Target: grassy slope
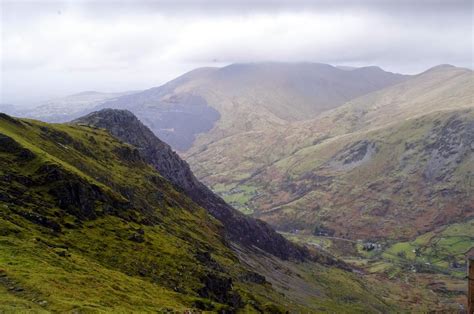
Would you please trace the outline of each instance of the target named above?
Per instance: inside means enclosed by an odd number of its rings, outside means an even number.
[[[444,237],[436,232],[455,226],[468,224],[473,212],[473,165],[472,152],[458,164],[446,167],[455,170],[443,179],[426,182],[422,173],[431,157],[422,151],[436,142],[429,135],[451,117],[456,115],[464,122],[473,121],[472,100],[472,71],[457,68],[441,67],[422,74],[404,82],[354,100],[313,120],[276,127],[272,129],[245,132],[212,142],[203,148],[196,147],[188,154],[187,159],[199,177],[227,200],[232,201],[235,207],[271,222],[278,228],[289,230],[304,229],[310,233],[319,225],[335,229],[338,234],[351,238],[385,238],[393,247],[385,247],[387,252],[382,261],[371,261],[370,269],[376,269],[375,274],[406,281],[391,274],[407,274],[413,264],[431,262],[436,274],[420,274],[409,278],[421,286],[422,291],[435,290],[448,298],[442,302],[452,303],[455,298],[462,303],[465,283],[457,277],[463,271],[449,266],[452,261],[463,262],[463,253],[474,245],[467,226],[461,229],[461,234]],[[348,144],[367,139],[377,142],[380,150],[370,162],[348,169],[326,167],[328,162]],[[410,260],[411,252],[424,237],[431,239],[427,245],[421,246],[423,262]],[[408,260],[390,259],[399,249],[407,252]],[[391,281],[386,283],[399,290],[400,283]],[[340,248],[330,247],[332,253],[340,252]],[[391,201],[387,208],[383,201]],[[441,288],[432,286],[436,282]]]
[[[348,233],[352,238],[384,236],[391,238],[401,238],[414,235],[418,232],[426,231],[440,224],[472,215],[473,201],[471,193],[472,189],[472,155],[467,152],[460,157],[460,162],[437,166],[437,170],[446,168],[447,174],[441,179],[426,180],[426,170],[432,157],[428,151],[430,146],[444,142],[440,137],[444,129],[449,129],[449,121],[456,120],[471,124],[474,117],[472,110],[449,113],[440,113],[402,123],[398,126],[376,131],[354,134],[304,149],[284,160],[278,162],[266,172],[266,176],[260,182],[269,181],[277,175],[282,179],[277,179],[269,189],[276,194],[258,198],[257,208],[270,208],[265,214],[273,223],[295,221],[309,222],[307,228],[319,221],[331,221],[331,227],[335,229],[342,235]],[[351,145],[364,139],[376,145],[377,150],[368,161],[346,165],[331,162],[332,158]],[[455,138],[459,134],[454,132],[448,136]],[[273,202],[280,199],[284,199],[279,205]],[[289,191],[293,191],[293,195],[285,196]],[[351,220],[351,226],[347,225],[347,220]],[[455,192],[456,198],[452,197]]]
[[[272,163],[288,156],[305,147],[309,147],[338,135],[342,135],[363,129],[368,130],[393,123],[398,123],[406,119],[441,110],[451,110],[472,107],[472,71],[458,68],[442,67],[419,75],[399,84],[363,96],[333,110],[328,111],[314,119],[298,123],[286,123],[282,120],[274,119],[272,115],[250,101],[246,104],[232,103],[216,94],[206,95],[210,103],[231,108],[236,107],[229,113],[217,106],[223,116],[214,130],[206,134],[201,135],[191,150],[184,155],[198,175],[210,185],[226,182],[236,183],[243,178],[251,175]],[[236,108],[244,105],[243,109]]]
[[[287,279],[298,284],[287,286],[253,283],[241,278],[253,274],[253,268],[243,262],[251,258],[258,262],[270,282],[279,280],[283,262],[275,259],[268,266],[266,258],[246,252],[238,256],[222,241],[219,224],[202,209],[177,192],[150,167],[134,157],[132,148],[117,141],[104,131],[81,126],[53,125],[30,120],[15,120],[0,115],[0,132],[3,145],[0,152],[0,307],[5,310],[68,311],[76,309],[87,311],[152,311],[170,309],[180,311],[192,308],[205,308],[215,311],[230,307],[237,293],[241,296],[241,310],[247,312],[286,309],[297,311],[332,310],[346,311],[356,308],[363,312],[396,309],[395,305],[381,298],[359,278],[342,270],[316,264],[302,264],[286,263],[288,268],[299,268],[298,274],[286,273]],[[303,301],[295,297],[304,291],[308,296]],[[206,285],[206,279],[212,281],[217,287]],[[331,292],[335,286],[341,287],[343,291]],[[233,283],[231,287],[226,284],[230,277]]]
[[[415,141],[428,132],[432,126],[428,120],[421,126],[413,127],[405,120],[429,114],[436,115],[435,111],[446,111],[472,107],[472,71],[451,67],[441,67],[433,69],[394,86],[358,98],[313,120],[272,129],[240,133],[209,144],[202,148],[197,147],[188,154],[187,159],[199,177],[227,200],[245,212],[257,215],[263,211],[278,209],[268,220],[280,227],[289,221],[313,222],[321,217],[321,212],[315,213],[314,209],[321,206],[320,202],[326,204],[328,215],[337,215],[340,206],[349,206],[328,199],[328,188],[332,198],[340,194],[346,203],[355,201],[346,197],[348,187],[351,193],[361,198],[368,194],[364,201],[370,207],[379,207],[378,202],[395,195],[367,190],[368,182],[381,181],[389,177],[394,181],[403,178],[404,182],[389,182],[388,186],[396,184],[420,184],[419,178],[407,176],[407,172],[416,170],[405,169],[399,173],[389,168],[395,166],[394,160],[404,153],[403,139],[410,139]],[[346,145],[368,137],[380,142],[383,151],[369,164],[351,169],[351,173],[316,170]],[[404,203],[404,207],[452,207],[444,199],[443,204],[434,206],[426,197],[419,200],[413,196],[420,192],[414,185],[408,195],[401,195],[395,202],[407,202],[402,198],[408,198],[411,204]],[[468,190],[470,162],[465,160],[457,169],[454,177],[456,182],[447,182],[448,187],[459,186],[464,193]],[[427,160],[417,160],[422,154],[418,152],[405,157],[412,168],[418,162],[423,165]],[[394,230],[395,225],[388,232],[405,236],[413,232],[410,225],[404,230]],[[369,222],[360,217],[352,217],[362,225]],[[333,178],[330,188],[324,176]],[[351,185],[348,180],[359,183],[361,177],[364,184]],[[382,189],[384,182],[376,182]],[[319,177],[308,177],[308,172]],[[340,220],[348,218],[341,213]],[[259,217],[266,219],[270,213]],[[282,213],[281,207],[285,207],[286,213]],[[337,184],[342,184],[340,192]],[[365,208],[369,212],[375,208]],[[396,150],[389,146],[395,144]],[[392,162],[389,166],[385,160]],[[438,192],[442,187],[438,184]],[[299,228],[306,227],[303,223]]]
[[[61,282],[68,273],[68,268],[78,264],[82,266],[77,273],[78,277],[69,279],[78,283],[69,293],[77,295],[72,300],[81,300],[80,291],[77,287],[88,283],[95,274],[85,272],[81,277],[81,270],[94,269],[91,265],[99,264],[103,267],[97,269],[98,277],[108,278],[111,286],[117,278],[117,283],[126,286],[129,279],[137,285],[151,286],[149,291],[159,291],[163,297],[149,301],[151,305],[173,306],[179,308],[184,307],[184,302],[173,296],[176,289],[189,294],[200,286],[199,277],[205,270],[196,268],[191,252],[208,247],[214,247],[217,253],[226,263],[231,264],[232,255],[223,245],[218,235],[218,228],[215,222],[209,221],[204,211],[180,196],[149,167],[139,163],[134,166],[134,171],[130,172],[130,165],[115,154],[114,150],[123,146],[104,132],[95,130],[85,130],[75,127],[58,125],[53,127],[37,122],[20,124],[2,122],[1,131],[35,154],[35,159],[18,163],[11,154],[2,154],[2,174],[24,176],[35,179],[43,165],[50,164],[55,165],[69,176],[85,185],[95,185],[105,194],[119,202],[127,202],[118,190],[128,187],[143,204],[133,204],[117,217],[98,213],[99,217],[91,222],[79,219],[59,208],[49,191],[55,182],[25,187],[16,181],[17,186],[2,186],[3,193],[12,194],[16,189],[22,196],[11,196],[25,200],[19,204],[5,203],[2,210],[5,237],[2,257],[15,256],[16,263],[5,263],[6,273],[14,275],[22,270],[24,280],[36,273],[40,274],[45,267],[52,276],[45,276],[49,284],[58,281],[57,286],[45,284],[40,278],[31,278],[32,290],[36,285],[53,289],[54,293],[46,293],[51,298],[52,308],[68,310],[68,282]],[[55,234],[27,221],[16,213],[38,213],[62,226],[68,223],[71,227],[62,229],[61,234]],[[136,210],[132,206],[156,206],[148,194],[155,189],[163,193],[163,204],[159,211],[146,213]],[[146,242],[138,243],[127,240],[138,229],[144,230]],[[146,274],[145,280],[130,278],[126,274],[135,276],[146,266],[152,266],[153,274]],[[163,223],[156,226],[145,226],[139,221],[151,215]],[[54,253],[54,249],[66,247],[71,257],[62,258]],[[143,293],[131,297],[130,305],[142,303],[132,300],[149,299],[144,288]],[[73,138],[69,145],[60,143],[64,133]],[[105,204],[97,202],[95,210],[100,211]],[[51,134],[58,134],[59,141],[50,140]],[[98,292],[85,285],[85,293]],[[113,297],[108,305],[120,306]],[[35,256],[43,262],[31,262],[31,256]],[[115,188],[106,187],[103,182],[110,182]],[[154,177],[157,184],[151,182],[148,178]],[[87,140],[92,135],[94,141]],[[101,292],[95,296],[101,298]],[[20,252],[17,247],[24,247]]]

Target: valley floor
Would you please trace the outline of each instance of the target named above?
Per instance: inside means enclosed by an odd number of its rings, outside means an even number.
[[[396,303],[403,307],[412,311],[429,310],[458,312],[466,309],[467,302],[466,256],[471,251],[474,240],[474,218],[466,223],[454,224],[421,235],[412,241],[402,242],[370,242],[361,240],[309,234],[298,230],[282,234],[287,238],[295,242],[327,252],[339,258],[356,269],[359,274],[366,280],[375,284],[383,282],[383,287],[389,295],[387,299]]]

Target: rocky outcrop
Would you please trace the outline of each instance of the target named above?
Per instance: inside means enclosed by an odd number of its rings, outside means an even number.
[[[160,138],[164,140],[174,148],[183,151],[188,150],[192,145],[195,139],[198,134],[207,132],[212,129],[216,121],[220,119],[220,115],[218,111],[210,106],[204,98],[194,93],[182,93],[176,94],[172,93],[166,88],[157,87],[136,94],[128,95],[112,100],[101,105],[96,109],[107,108],[115,108],[119,109],[126,108],[133,111],[141,121],[145,124]]]
[[[171,182],[177,189],[183,192],[199,205],[208,210],[209,213],[223,224],[225,234],[227,239],[243,245],[249,248],[256,247],[283,259],[291,259],[302,260],[310,256],[307,250],[294,245],[277,233],[265,222],[248,217],[240,213],[229,205],[198,180],[191,171],[189,165],[174,152],[171,147],[159,139],[129,111],[123,110],[104,109],[75,120],[71,123],[82,124],[107,129],[113,136],[136,147],[144,160],[155,167],[161,175]]]
[[[10,153],[14,153],[17,157],[18,161],[28,161],[34,158],[36,156],[29,150],[24,148],[20,145],[13,139],[6,135],[0,133],[0,152]]]
[[[340,170],[349,171],[370,160],[377,151],[376,143],[366,140],[362,140],[349,145],[345,147],[332,158],[329,162],[330,167],[336,170]]]
[[[474,120],[464,120],[457,116],[453,116],[444,123],[438,125],[429,133],[424,142],[426,148],[427,162],[423,174],[424,179],[429,182],[435,182],[446,181],[449,176],[456,170],[458,164],[470,156],[474,151]]]

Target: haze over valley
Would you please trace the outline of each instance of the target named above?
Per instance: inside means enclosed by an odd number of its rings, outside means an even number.
[[[444,2],[307,2],[265,1],[254,4],[232,1],[224,5],[206,1],[102,3],[98,2],[3,3],[6,54],[2,58],[2,87],[0,113],[0,311],[48,311],[274,313],[466,312],[469,306],[466,270],[474,255],[474,77],[472,69],[472,20],[465,14],[473,5],[465,1]],[[76,54],[65,45],[63,56],[37,42],[36,36],[74,46],[83,54]],[[31,18],[24,23],[38,27],[37,32],[16,23],[13,14]],[[64,34],[47,35],[52,26],[63,26]],[[123,34],[123,41],[103,23],[108,22]],[[452,22],[442,31],[436,20]],[[376,32],[377,22],[388,27]],[[293,37],[282,30],[293,30]]]

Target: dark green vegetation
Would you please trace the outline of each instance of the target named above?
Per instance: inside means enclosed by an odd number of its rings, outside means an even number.
[[[187,163],[178,156],[169,145],[157,138],[149,128],[144,125],[128,110],[104,109],[90,114],[74,121],[74,123],[107,129],[112,135],[126,143],[130,144],[137,148],[140,156],[146,162],[151,165],[166,179],[173,184],[176,189],[183,192],[196,203],[204,208],[214,217],[222,223],[227,240],[249,247],[254,246],[283,259],[292,258],[296,260],[303,260],[309,257],[307,250],[292,244],[277,233],[267,224],[244,215],[227,204],[197,179],[191,171]]]
[[[3,172],[7,218],[19,227],[3,237],[30,245],[42,237],[63,261],[78,256],[134,279],[152,284],[170,293],[171,307],[186,308],[271,311],[277,308],[298,311],[397,311],[393,304],[411,311],[457,310],[465,300],[464,256],[474,243],[471,232],[473,215],[474,125],[472,71],[450,66],[440,66],[413,77],[402,77],[374,68],[366,68],[350,74],[319,64],[301,72],[301,66],[265,64],[260,66],[236,65],[221,69],[203,69],[194,71],[163,86],[109,103],[135,111],[158,133],[152,122],[159,119],[152,112],[166,112],[189,95],[198,95],[221,115],[213,128],[197,137],[192,146],[184,155],[199,178],[226,200],[243,212],[267,221],[291,239],[317,249],[312,254],[286,241],[265,224],[239,214],[196,179],[186,163],[129,112],[99,111],[79,120],[82,125],[48,125],[26,120],[19,122],[4,117],[5,147],[15,147],[3,153]],[[24,263],[15,269],[9,264],[1,281],[17,304],[29,302],[29,290],[11,282],[37,277],[30,274],[16,278],[14,271],[25,270]],[[359,77],[363,72],[368,88],[354,88],[344,77]],[[108,129],[113,136],[134,146],[122,144],[97,127]],[[126,301],[123,308],[141,306],[145,303]],[[39,249],[33,251],[38,260],[48,260]],[[333,82],[337,88],[329,90],[324,88],[326,82]],[[359,272],[347,273],[347,265],[358,268]],[[318,98],[312,92],[329,92]],[[314,86],[308,83],[312,79],[319,83]],[[84,231],[85,227],[102,231]],[[90,291],[76,286],[73,290]],[[335,260],[333,254],[348,264]],[[352,90],[347,96],[340,91]],[[381,79],[377,86],[370,83]]]
[[[226,269],[226,265],[234,265],[237,261],[219,236],[219,225],[208,217],[205,211],[177,192],[156,172],[139,158],[136,149],[119,142],[103,131],[70,126],[50,126],[42,123],[13,120],[3,116],[1,128],[2,138],[2,213],[2,266],[6,276],[18,277],[20,289],[31,293],[33,298],[45,298],[53,309],[72,309],[75,305],[87,308],[102,307],[138,306],[142,307],[159,306],[177,308],[194,305],[214,308],[210,299],[226,307],[240,307],[241,298],[232,286],[231,272],[239,269]],[[131,290],[127,283],[128,277],[137,287],[137,294],[131,293],[122,305],[116,303],[118,298]],[[107,290],[111,291],[110,300],[102,300],[102,295],[108,295]],[[87,300],[92,304],[73,304],[78,300]],[[150,299],[151,291],[163,297]],[[86,296],[91,293],[97,297],[96,302]],[[44,287],[55,292],[40,291]],[[101,293],[95,286],[106,290]],[[183,296],[196,295],[195,299]]]
[[[204,209],[179,192],[150,165],[144,162],[136,148],[117,140],[104,130],[78,125],[53,125],[31,120],[19,120],[0,114],[0,303],[3,310],[67,311],[71,310],[100,311],[156,311],[193,309],[214,311],[275,312],[290,310],[297,312],[326,311],[384,311],[397,309],[390,294],[381,294],[342,264],[324,255],[318,254],[305,262],[284,261],[270,254],[228,242],[223,234],[223,226]]]
[[[306,236],[317,235],[337,236],[352,241],[373,241],[384,244],[384,251],[400,242],[400,247],[415,250],[410,244],[419,237],[456,224],[466,225],[474,214],[474,148],[473,75],[471,70],[444,65],[436,67],[391,86],[369,93],[303,121],[285,122],[261,117],[244,130],[237,130],[238,121],[220,121],[217,128],[200,138],[185,156],[198,176],[223,198],[241,211],[269,222],[278,230]],[[418,249],[422,255],[416,260],[405,259],[404,252],[392,259],[387,253],[380,257],[384,260],[379,268],[398,269],[400,274],[419,269],[428,271],[424,288],[439,293],[442,289],[430,285],[430,277],[436,284],[438,275],[457,281],[456,292],[463,283],[460,277],[466,251],[474,247],[474,242],[467,228],[461,228],[457,237],[434,239]],[[343,253],[346,261],[353,259],[354,255]],[[462,303],[455,292],[452,302]]]

